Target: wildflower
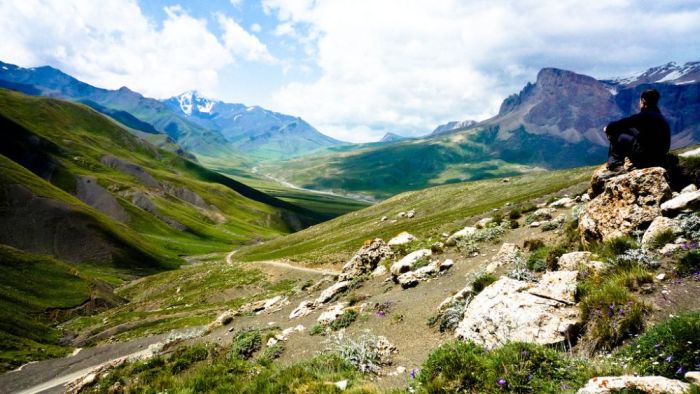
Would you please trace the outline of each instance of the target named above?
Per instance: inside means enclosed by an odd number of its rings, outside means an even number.
[[[677,369],[676,374],[683,375],[685,371],[683,367],[682,366]]]
[[[415,369],[412,369],[410,373],[411,379],[415,379],[417,375],[419,370]]]
[[[382,310],[381,310],[377,312],[377,316],[380,317],[385,317],[385,312]]]
[[[499,386],[504,387],[507,383],[505,379],[502,378],[498,380],[497,383]]]
[[[566,390],[566,389],[570,389],[570,386],[568,384],[564,383],[561,384],[561,389]]]
[[[671,362],[673,359],[673,357],[674,356],[670,355],[665,359],[667,362]]]

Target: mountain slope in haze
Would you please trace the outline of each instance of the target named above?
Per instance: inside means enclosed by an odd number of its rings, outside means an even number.
[[[109,116],[117,115],[118,122],[128,119],[126,125],[132,128],[136,120],[139,124],[136,128],[141,130],[147,123],[159,132],[166,134],[187,150],[208,155],[231,154],[231,150],[227,148],[226,139],[218,132],[204,128],[174,113],[165,105],[157,100],[145,97],[124,87],[114,90],[98,88],[80,81],[57,69],[47,66],[32,68],[25,68],[6,63],[0,62],[0,80],[3,87],[28,94],[62,98],[77,101],[92,103],[93,107]]]
[[[516,174],[534,170],[566,168],[604,162],[607,151],[607,142],[602,129],[609,121],[638,112],[638,97],[643,90],[653,87],[662,92],[661,109],[671,125],[673,148],[700,142],[700,80],[691,79],[700,71],[700,63],[689,63],[683,66],[669,65],[641,74],[637,79],[601,81],[569,71],[547,68],[538,73],[536,82],[527,84],[520,92],[505,99],[497,116],[474,125],[423,138],[384,145],[358,146],[354,149],[330,148],[321,153],[290,161],[261,167],[261,171],[271,173],[298,186],[313,189],[366,194],[382,199],[402,191],[418,189],[432,185]]]
[[[466,120],[464,121],[451,121],[445,124],[440,125],[435,128],[429,136],[435,136],[449,133],[469,128],[477,124],[479,122],[472,120]]]
[[[403,140],[408,138],[391,132],[387,132],[378,142],[384,143],[385,142],[394,142]]]
[[[298,155],[322,148],[338,145],[343,143],[321,133],[301,118],[273,112],[257,106],[246,106],[242,104],[232,104],[206,98],[195,91],[190,91],[163,101],[172,111],[205,128],[219,131],[235,149],[257,157],[279,159]]]

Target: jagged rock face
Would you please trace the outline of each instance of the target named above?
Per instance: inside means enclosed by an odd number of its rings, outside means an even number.
[[[663,168],[653,167],[633,171],[611,178],[606,182],[602,193],[589,202],[585,207],[579,218],[579,229],[584,245],[588,245],[592,241],[607,241],[614,238],[630,234],[638,228],[642,228],[652,222],[656,217],[661,215],[661,204],[671,197],[671,190],[665,178],[666,172]]]
[[[465,311],[464,317],[456,329],[456,337],[473,341],[477,344],[487,348],[493,348],[510,341],[520,341],[547,345],[563,343],[570,339],[579,322],[579,309],[564,302],[539,296],[528,292],[535,286],[531,283],[503,277],[475,296]],[[575,275],[573,279],[575,287]]]
[[[87,204],[116,220],[122,222],[127,222],[130,218],[126,210],[122,207],[111,193],[97,183],[96,178],[91,176],[78,176],[76,179],[76,197]]]
[[[365,244],[343,267],[339,280],[343,281],[351,279],[373,271],[382,260],[393,255],[391,248],[381,239],[377,238]]]
[[[147,172],[140,166],[123,159],[110,155],[106,155],[101,158],[102,163],[107,166],[118,170],[126,174],[133,176],[138,179],[141,183],[150,188],[158,188],[159,184],[157,180]]]
[[[612,393],[627,390],[634,392],[638,392],[652,394],[679,394],[686,393],[690,390],[690,385],[678,380],[674,380],[659,376],[639,376],[626,375],[622,376],[597,377],[590,379],[585,386],[578,391],[577,394],[597,394]]]

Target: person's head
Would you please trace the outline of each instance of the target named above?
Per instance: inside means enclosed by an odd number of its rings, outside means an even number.
[[[659,92],[655,89],[649,89],[642,92],[640,98],[640,108],[657,108],[660,97]]]

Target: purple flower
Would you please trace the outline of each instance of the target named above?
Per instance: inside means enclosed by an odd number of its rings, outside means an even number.
[[[415,379],[419,371],[418,369],[412,369],[410,373],[411,378],[414,379]]]
[[[680,374],[678,375],[684,374],[685,371],[683,367],[682,366],[677,369],[676,374]]]
[[[654,345],[655,350],[656,349],[660,348],[661,344],[662,343],[658,343]]]
[[[672,362],[673,358],[672,354],[671,356],[670,354],[665,360],[668,362]]]
[[[561,389],[565,390],[570,388],[571,387],[567,384],[563,383],[561,385]]]
[[[497,382],[498,385],[502,387],[504,387],[507,383],[508,382],[504,379],[499,379]]]
[[[382,310],[381,310],[377,312],[377,316],[380,317],[385,317],[385,312]]]

